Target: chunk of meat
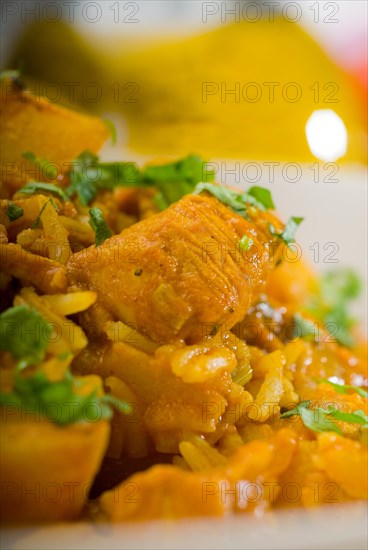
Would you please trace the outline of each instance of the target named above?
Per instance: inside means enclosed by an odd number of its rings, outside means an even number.
[[[187,343],[196,343],[220,328],[228,330],[243,318],[246,311],[261,291],[274,264],[273,257],[277,244],[269,231],[268,222],[280,229],[280,223],[268,212],[262,212],[252,207],[248,208],[249,220],[235,213],[214,197],[205,195],[187,195],[162,213],[129,227],[119,235],[105,241],[99,248],[91,247],[73,255],[67,267],[71,284],[96,291],[98,295],[98,307],[106,310],[115,318],[132,325],[156,342],[167,343],[183,340]],[[252,245],[246,252],[239,249],[239,242],[244,235],[252,239]]]
[[[67,283],[67,277],[65,267],[59,263],[50,259],[30,253],[25,250],[20,246],[12,243],[6,244],[0,243],[0,249],[1,271],[8,274],[28,282],[47,294],[51,294],[65,291]]]

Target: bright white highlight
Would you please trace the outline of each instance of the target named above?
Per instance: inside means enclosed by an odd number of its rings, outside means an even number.
[[[314,156],[323,161],[328,162],[333,162],[344,155],[347,149],[347,131],[344,123],[340,117],[331,109],[323,109],[314,111],[308,120],[306,127],[306,134],[309,147]]]

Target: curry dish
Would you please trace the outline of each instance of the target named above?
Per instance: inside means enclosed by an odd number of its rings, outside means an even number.
[[[96,154],[108,137],[107,127],[98,119],[79,114],[32,97],[13,74],[2,78],[2,182],[0,207],[1,291],[1,430],[2,522],[13,523],[77,520],[124,521],[193,516],[221,516],[231,513],[261,514],[271,509],[337,504],[367,498],[367,383],[366,344],[348,313],[348,301],[358,295],[359,279],[348,269],[327,273],[318,280],[304,262],[293,235],[303,218],[293,217],[283,224],[277,216],[270,191],[256,185],[243,192],[218,185],[202,159],[194,155],[170,162],[159,160],[139,168],[132,162],[101,162]]]

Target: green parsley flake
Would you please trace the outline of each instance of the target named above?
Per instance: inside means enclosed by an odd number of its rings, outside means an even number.
[[[60,199],[66,201],[68,200],[68,197],[61,188],[53,184],[46,183],[40,182],[29,182],[17,192],[30,195],[38,193],[45,194],[52,194],[56,196]]]
[[[249,189],[248,188],[247,194],[253,197],[260,203],[263,205],[265,209],[274,209],[275,207],[271,193],[268,189],[261,187],[257,186],[254,186]]]
[[[18,206],[14,203],[12,201],[8,201],[8,205],[7,207],[6,214],[8,217],[10,221],[15,221],[21,217],[22,217],[24,212],[22,208]]]
[[[343,433],[339,426],[335,423],[336,420],[359,425],[364,429],[368,428],[368,418],[362,410],[359,410],[352,413],[345,413],[333,407],[326,409],[317,407],[313,409],[309,409],[310,401],[303,401],[297,405],[294,409],[288,411],[280,415],[280,418],[285,418],[297,415],[301,417],[304,425],[311,430],[315,432],[320,432],[331,431],[343,436]]]
[[[275,228],[272,224],[269,224],[270,233],[280,239],[284,244],[290,248],[290,245],[295,242],[295,234],[298,227],[304,219],[303,217],[290,217],[287,222],[282,232],[277,232]]]
[[[249,219],[247,212],[246,205],[254,207],[262,211],[264,211],[274,205],[270,191],[261,187],[253,187],[241,194],[234,191],[224,186],[201,182],[196,187],[193,194],[199,194],[205,191],[211,194],[224,204],[232,209],[232,210],[246,219]]]
[[[250,238],[245,235],[244,235],[238,244],[240,250],[244,252],[245,251],[249,250],[253,245],[254,243],[253,239]]]
[[[110,134],[112,144],[115,145],[117,142],[117,130],[115,124],[109,119],[103,119],[103,122],[107,128]]]
[[[358,296],[361,288],[360,278],[350,269],[342,269],[330,271],[322,275],[318,290],[306,306],[306,311],[323,324],[324,328],[329,331],[338,343],[347,347],[352,347],[354,344],[354,340],[351,334],[351,329],[354,325],[355,321],[349,314],[349,302]],[[300,326],[302,323],[303,315],[297,314],[294,318],[295,322]]]
[[[87,395],[77,391],[84,383],[83,379],[78,380],[73,377],[70,372],[66,372],[62,380],[55,382],[50,381],[43,372],[27,373],[26,368],[43,362],[52,330],[51,324],[47,322],[39,312],[25,305],[20,305],[8,309],[0,315],[0,350],[11,353],[18,362],[15,372],[13,390],[7,393],[0,391],[0,406],[5,404],[20,408],[33,414],[37,411],[50,421],[63,425],[84,420],[95,421],[102,419],[110,419],[112,415],[111,406],[115,407],[123,414],[130,414],[132,410],[131,406],[127,403],[109,395],[99,396],[95,391]],[[58,358],[63,361],[67,356]],[[91,418],[91,410],[94,415]]]
[[[0,315],[0,350],[10,352],[16,359],[20,360],[22,368],[42,362],[45,356],[51,332],[51,326],[36,310],[24,305],[19,305],[8,309]]]
[[[33,163],[42,172],[43,176],[47,179],[52,180],[56,179],[58,174],[58,170],[54,163],[48,160],[41,157],[37,157],[33,152],[27,152],[22,155],[26,160],[28,160]]]
[[[102,211],[99,208],[95,207],[89,210],[90,218],[89,223],[95,232],[95,242],[96,246],[101,245],[104,241],[112,236],[112,232],[108,226],[105,220],[104,220]]]
[[[323,379],[318,381],[320,382],[318,383],[326,383],[332,386],[337,393],[342,394],[349,394],[350,390],[352,392],[358,393],[361,397],[368,398],[368,392],[362,388],[360,387],[351,385],[335,383],[327,379]]]
[[[121,414],[130,414],[132,409],[130,404],[108,395],[100,396],[94,391],[88,395],[77,392],[78,388],[83,386],[83,379],[77,380],[67,371],[62,380],[55,382],[50,382],[43,372],[37,372],[30,376],[23,376],[19,373],[16,374],[13,391],[8,393],[0,392],[0,405],[6,404],[15,407],[22,407],[25,412],[29,410],[33,415],[36,411],[45,418],[59,425],[65,425],[86,420],[90,422],[94,422],[104,419],[109,420],[112,416],[112,407],[117,408]]]

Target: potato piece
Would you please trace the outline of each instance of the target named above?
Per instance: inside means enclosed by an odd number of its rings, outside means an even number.
[[[97,118],[78,113],[50,103],[45,99],[32,96],[29,92],[20,90],[9,81],[5,81],[2,88],[0,116],[2,161],[1,159],[2,181],[13,191],[24,185],[30,179],[39,179],[40,171],[30,162],[25,160],[21,155],[26,152],[32,152],[37,156],[56,164],[59,173],[68,170],[68,163],[74,159],[84,150],[89,150],[94,153],[98,151],[108,137],[108,130],[104,123]]]
[[[46,421],[22,420],[9,420],[9,415],[2,414],[2,438],[6,443],[1,450],[1,470],[2,484],[1,514],[3,522],[71,520],[77,518],[81,511],[88,495],[90,484],[98,470],[108,443],[109,425],[107,421],[77,423],[62,427]]]
[[[81,291],[79,292],[75,292],[64,294],[45,295],[40,297],[47,307],[51,308],[53,312],[59,315],[70,315],[84,311],[90,307],[97,299],[97,295],[92,291]]]
[[[62,265],[47,258],[30,253],[26,251],[20,246],[12,243],[4,244],[0,244],[0,250],[1,270],[5,273],[26,281],[33,285],[43,292],[50,294],[66,291],[67,281],[66,270]]]
[[[44,233],[46,247],[48,251],[48,255],[51,260],[57,261],[62,264],[66,264],[71,254],[67,231],[62,224],[56,211],[50,202],[47,202],[44,209],[40,215]]]
[[[23,288],[15,299],[13,304],[25,303],[34,308],[49,322],[54,329],[57,337],[49,343],[49,347],[58,346],[64,344],[66,352],[70,350],[74,353],[78,353],[87,346],[87,338],[82,328],[71,320],[60,314],[42,297],[37,295],[32,288]]]

